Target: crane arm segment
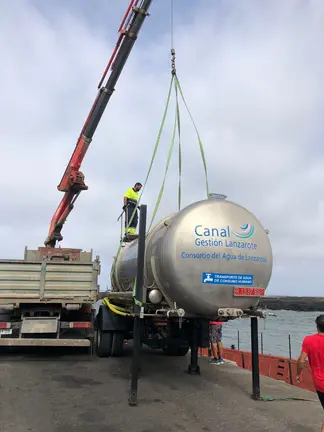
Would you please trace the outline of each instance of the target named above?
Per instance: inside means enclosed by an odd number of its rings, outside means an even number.
[[[60,183],[57,187],[59,191],[64,192],[64,195],[52,218],[47,238],[44,243],[49,247],[55,247],[57,241],[62,241],[61,230],[68,216],[72,210],[75,202],[82,190],[87,190],[88,188],[84,181],[84,176],[80,169],[81,165],[101,118],[113,92],[116,84],[137,38],[139,32],[150,7],[152,0],[141,0],[140,5],[138,0],[131,0],[119,28],[119,36],[114,50],[98,86],[99,90],[88,116],[81,131],[74,150]],[[102,85],[109,71],[110,73],[105,85]]]

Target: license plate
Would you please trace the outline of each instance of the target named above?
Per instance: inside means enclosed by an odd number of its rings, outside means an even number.
[[[234,290],[234,296],[256,297],[263,297],[265,294],[265,288],[257,288],[239,287],[235,287]]]
[[[0,329],[0,336],[3,335],[8,335],[12,334],[12,329]]]
[[[40,334],[45,333],[57,333],[58,326],[58,322],[57,318],[47,319],[43,319],[25,318],[22,323],[21,332],[21,333],[25,334],[30,333]]]

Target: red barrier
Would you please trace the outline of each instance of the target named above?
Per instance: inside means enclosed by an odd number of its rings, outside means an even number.
[[[246,365],[246,361],[245,354],[249,354],[242,351],[232,350],[224,350],[224,358],[231,361],[235,362],[237,365],[238,366],[242,368],[248,368]]]
[[[315,392],[311,371],[308,363],[306,361],[306,365],[301,376],[301,383],[296,383],[297,364],[297,360],[284,357],[259,354],[259,366],[261,375],[286,382],[288,384],[304,389]],[[224,348],[224,359],[235,362],[237,366],[248,370],[252,370],[252,359],[251,352],[235,350]],[[208,349],[201,349],[201,355],[208,356]]]
[[[292,378],[292,385],[308,390],[316,392],[315,391],[315,389],[312,376],[310,367],[308,363],[306,365],[301,376],[301,383],[297,383],[296,381],[297,365],[297,361],[295,360],[291,360]]]

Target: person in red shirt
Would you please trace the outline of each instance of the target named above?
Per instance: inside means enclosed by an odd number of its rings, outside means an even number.
[[[309,363],[311,370],[315,388],[317,392],[320,401],[324,410],[324,315],[319,315],[316,319],[316,324],[318,333],[313,335],[307,336],[303,340],[301,353],[297,365],[297,382],[300,382],[301,373],[304,367],[306,358],[308,358]],[[324,432],[324,423],[322,426],[321,432]]]

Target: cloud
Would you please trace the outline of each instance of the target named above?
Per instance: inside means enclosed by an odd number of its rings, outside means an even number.
[[[324,8],[322,2],[273,1],[266,6],[255,0],[240,2],[206,2],[200,6],[190,3],[185,20],[176,13],[175,40],[178,74],[184,93],[205,145],[211,190],[225,194],[254,213],[269,230],[275,259],[269,293],[320,295],[322,291],[318,264],[324,257],[322,245],[324,241],[322,187],[324,180],[322,140],[323,128],[321,121],[324,105],[324,62],[322,58],[324,34],[322,23]],[[0,185],[2,193],[2,210],[0,218],[1,258],[21,258],[25,244],[34,249],[45,241],[52,214],[63,195],[56,190],[75,145],[76,140],[96,94],[96,87],[114,46],[121,13],[120,8],[110,12],[109,25],[97,14],[98,26],[94,28],[82,13],[75,14],[60,3],[50,11],[27,1],[18,6],[13,2],[1,2],[0,13],[2,67],[0,71],[0,101],[1,155]],[[163,113],[170,77],[170,33],[159,22],[169,19],[168,12],[153,4],[150,17],[145,23],[92,142],[82,167],[90,190],[82,193],[63,230],[63,246],[91,249],[102,258],[101,290],[108,285],[112,258],[118,246],[120,227],[117,219],[121,211],[123,192],[135,182],[144,180]],[[182,104],[181,115],[183,155],[183,205],[204,197],[204,176],[195,132]],[[143,199],[152,211],[162,179],[167,151],[171,139],[174,105],[172,101],[156,164]],[[177,155],[175,151],[158,218],[176,210]]]

